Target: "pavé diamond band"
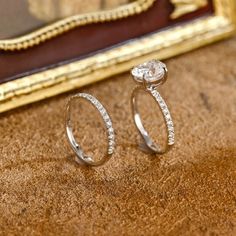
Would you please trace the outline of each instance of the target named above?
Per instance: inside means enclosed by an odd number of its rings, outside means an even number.
[[[98,166],[103,164],[110,158],[114,151],[115,145],[115,136],[113,128],[111,119],[103,105],[94,97],[92,95],[84,93],[78,93],[70,98],[67,104],[66,109],[66,131],[68,139],[69,142],[78,159],[76,159],[78,162],[84,164],[94,166]],[[73,129],[71,119],[71,101],[75,99],[85,99],[88,101],[98,110],[102,117],[105,124],[107,130],[108,140],[108,145],[107,154],[103,158],[98,161],[94,161],[92,157],[86,156],[83,151],[79,144],[77,143],[73,134]]]
[[[156,89],[158,85],[162,84],[166,81],[167,77],[167,69],[165,64],[159,61],[155,60],[150,61],[146,62],[137,66],[132,69],[131,73],[134,79],[140,86],[136,87],[133,91],[131,98],[131,102],[134,120],[136,126],[139,132],[143,138],[147,146],[152,152],[160,154],[164,153],[169,150],[172,145],[173,147],[174,141],[174,127],[172,119],[168,108],[164,100]],[[167,133],[167,138],[165,147],[161,147],[153,141],[144,127],[138,110],[138,106],[137,101],[139,92],[144,91],[148,93],[152,96],[159,106],[165,121]]]

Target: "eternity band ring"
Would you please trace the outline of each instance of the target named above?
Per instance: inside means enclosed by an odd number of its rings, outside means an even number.
[[[66,132],[68,140],[72,148],[76,155],[76,161],[80,164],[85,164],[91,166],[99,166],[103,164],[108,160],[109,160],[111,156],[114,152],[115,146],[115,137],[114,130],[113,128],[111,119],[107,112],[105,108],[96,98],[89,94],[85,93],[78,93],[77,95],[71,96],[67,104],[66,109]],[[107,133],[107,142],[108,140],[107,152],[100,160],[96,161],[91,157],[86,155],[85,154],[82,148],[77,142],[73,133],[73,127],[71,117],[71,113],[72,109],[71,106],[71,102],[76,99],[84,99],[91,103],[98,111],[102,117],[103,120],[106,127]]]
[[[162,84],[166,81],[168,72],[165,64],[157,60],[153,60],[146,62],[135,67],[131,71],[134,81],[140,85],[134,89],[131,96],[131,102],[133,114],[134,122],[140,134],[145,142],[148,149],[153,153],[162,154],[168,151],[174,144],[175,140],[174,127],[170,112],[164,100],[161,96],[159,92],[157,91],[157,87]],[[138,94],[142,91],[144,91],[151,95],[158,105],[161,111],[165,121],[167,137],[165,146],[161,147],[156,143],[153,140],[149,135],[145,128],[144,128],[138,108],[138,102],[137,104]]]

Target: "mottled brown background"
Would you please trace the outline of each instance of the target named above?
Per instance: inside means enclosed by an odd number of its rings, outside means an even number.
[[[236,235],[236,65],[236,38],[234,38],[166,61],[170,72],[170,80],[159,89],[167,101],[174,118],[176,129],[176,144],[172,151],[165,155],[153,158],[137,149],[138,135],[132,122],[129,98],[134,83],[128,74],[120,75],[103,82],[78,90],[92,93],[107,107],[112,117],[117,136],[117,148],[115,156],[103,167],[91,169],[79,166],[73,160],[73,153],[67,143],[64,128],[64,105],[69,94],[63,95],[0,115],[0,213],[0,235],[199,235]],[[79,117],[84,126],[84,138],[96,140],[96,133],[92,134],[93,128],[99,124],[96,120],[91,121],[90,109],[85,109]],[[88,142],[88,149],[92,150],[100,144],[98,138],[96,143]],[[148,106],[143,103],[143,109],[149,112]],[[95,153],[99,154],[99,149],[95,148]]]

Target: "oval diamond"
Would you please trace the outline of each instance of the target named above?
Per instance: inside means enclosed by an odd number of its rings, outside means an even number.
[[[132,69],[131,73],[136,81],[141,82],[143,82],[143,78],[144,79],[149,82],[153,82],[161,80],[164,77],[167,70],[166,67],[166,65],[160,61],[156,60],[152,60],[147,62],[146,62],[137,66]]]

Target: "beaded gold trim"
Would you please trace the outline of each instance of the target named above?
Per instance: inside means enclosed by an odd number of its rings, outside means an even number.
[[[133,2],[116,8],[115,9],[96,12],[84,14],[75,15],[56,22],[42,28],[26,35],[12,39],[0,40],[0,50],[10,51],[26,49],[32,47],[66,32],[80,26],[88,25],[88,24],[105,22],[109,21],[113,21],[137,14],[145,11],[151,7],[156,0],[137,0]]]

